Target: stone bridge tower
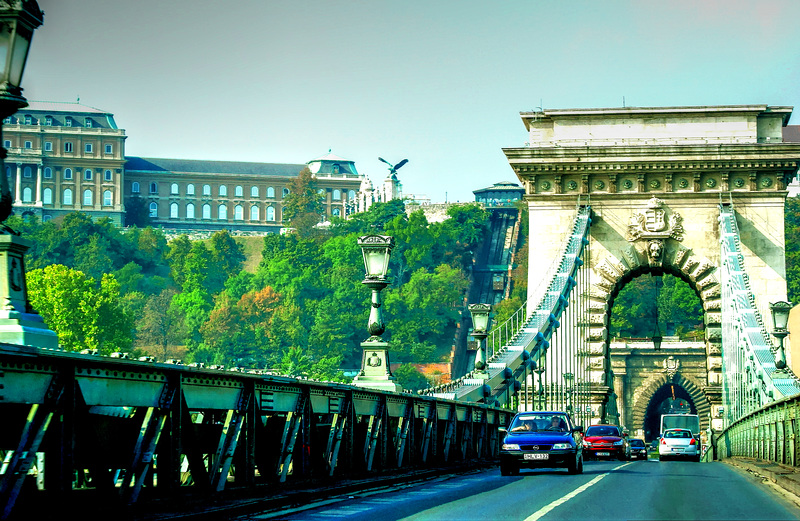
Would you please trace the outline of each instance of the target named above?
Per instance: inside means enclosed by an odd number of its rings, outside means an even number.
[[[526,191],[532,238],[538,246],[529,259],[529,290],[532,294],[562,247],[578,203],[590,203],[593,213],[589,251],[591,266],[589,364],[592,377],[592,411],[596,421],[617,421],[609,407],[612,396],[620,401],[621,422],[633,432],[643,428],[643,410],[664,385],[679,386],[694,402],[706,426],[710,418],[715,429],[721,425],[721,371],[720,254],[718,217],[720,204],[733,204],[736,212],[747,271],[762,317],[769,318],[768,303],[786,299],[784,244],[784,207],[787,185],[797,172],[800,143],[784,143],[781,132],[791,116],[792,107],[748,106],[719,106],[554,110],[521,113],[530,141],[523,147],[503,150]],[[612,368],[608,329],[611,306],[620,289],[632,279],[645,273],[674,275],[689,283],[704,303],[705,340],[700,347],[702,371],[697,371],[698,361],[675,352],[676,371],[666,372],[653,362],[635,378],[626,378],[622,367]]]

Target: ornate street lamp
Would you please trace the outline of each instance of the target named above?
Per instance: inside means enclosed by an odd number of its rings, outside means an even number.
[[[654,348],[654,350],[660,350],[663,340],[658,323],[658,317],[656,317],[656,321],[654,331],[652,336],[652,340]]]
[[[33,243],[20,237],[3,222],[12,214],[12,199],[4,164],[8,151],[0,146],[0,224],[0,258],[0,273],[5,273],[6,277],[0,277],[0,342],[54,348],[58,345],[56,334],[44,326],[42,319],[32,308],[28,300],[25,280],[24,253]],[[0,144],[3,143],[1,121],[28,105],[22,94],[21,82],[34,30],[42,24],[43,14],[35,0],[1,0],[0,5]]]
[[[5,119],[28,105],[27,101],[22,95],[21,82],[34,30],[42,24],[43,14],[35,0],[6,0],[0,3],[0,61],[0,110],[0,121]],[[0,222],[4,221],[11,213],[11,204],[12,200],[4,165],[0,165],[2,169],[0,177]],[[0,159],[5,160],[8,152],[3,146],[0,150]],[[0,143],[2,143],[2,133],[0,125]]]
[[[368,235],[358,238],[358,244],[362,250],[366,274],[362,283],[372,290],[371,308],[368,323],[369,338],[361,343],[362,351],[362,361],[361,370],[352,383],[357,386],[390,391],[401,391],[402,387],[395,382],[395,377],[391,374],[388,350],[388,344],[380,337],[385,330],[381,309],[380,291],[388,285],[387,274],[390,254],[395,244],[393,237],[378,235]]]
[[[788,326],[789,315],[793,304],[783,301],[773,303],[769,303],[773,321],[773,328],[772,335],[776,337],[779,341],[779,345],[775,351],[775,365],[778,370],[786,368],[786,360],[784,348],[784,339],[789,333]]]
[[[486,372],[487,362],[485,340],[488,335],[491,305],[487,304],[471,304],[467,307],[472,317],[473,327],[472,335],[478,343],[474,365],[475,371],[474,376],[478,378],[488,378],[488,373]]]

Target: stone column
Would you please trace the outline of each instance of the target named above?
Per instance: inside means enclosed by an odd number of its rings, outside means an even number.
[[[22,173],[22,164],[17,162],[16,166],[15,189],[15,205],[22,205],[21,195]]]
[[[36,189],[35,202],[36,206],[42,206],[42,164],[37,165]]]

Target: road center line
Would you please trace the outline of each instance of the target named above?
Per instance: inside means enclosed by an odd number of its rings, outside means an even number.
[[[600,475],[568,494],[558,499],[543,507],[524,520],[526,521],[537,521],[557,507],[568,501],[589,488],[611,473],[631,464],[633,462],[627,462],[615,468],[610,471]]]

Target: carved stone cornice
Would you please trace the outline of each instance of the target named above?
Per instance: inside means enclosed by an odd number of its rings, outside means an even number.
[[[569,163],[564,162],[554,163],[534,163],[514,164],[514,170],[521,176],[546,173],[563,175],[572,173],[577,174],[603,173],[607,174],[660,172],[674,174],[679,172],[696,173],[707,171],[725,171],[731,174],[737,171],[765,170],[774,172],[797,171],[799,163],[794,160],[767,160],[761,161],[749,159],[738,161],[725,160],[721,161],[684,162],[672,161],[646,162],[631,162],[619,163],[615,162]]]

